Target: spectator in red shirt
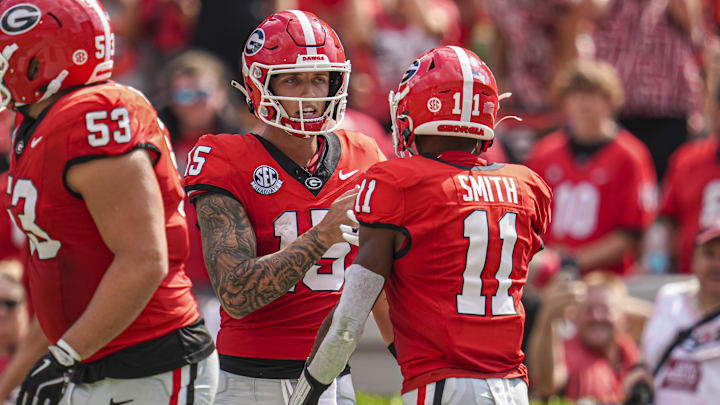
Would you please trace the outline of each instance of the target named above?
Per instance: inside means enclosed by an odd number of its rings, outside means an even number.
[[[638,348],[634,341],[625,334],[622,313],[623,301],[627,296],[622,280],[611,273],[594,272],[586,276],[583,282],[569,282],[558,279],[546,289],[541,307],[530,339],[529,370],[535,391],[545,398],[558,394],[572,400],[590,398],[600,403],[621,403],[624,397],[622,381],[638,360]],[[564,335],[562,321],[567,317],[572,319],[572,324],[565,324]],[[573,315],[567,316],[570,309],[574,310]]]
[[[621,129],[613,118],[613,113],[622,105],[623,93],[617,74],[608,63],[597,61],[579,61],[572,64],[558,75],[553,90],[567,117],[566,127],[536,142],[527,165],[540,174],[553,189],[553,217],[550,229],[544,238],[548,247],[561,252],[565,259],[563,264],[585,273],[593,270],[604,269],[621,274],[628,274],[634,261],[634,247],[640,240],[646,228],[653,222],[656,208],[656,183],[651,159],[646,147],[628,132]]]
[[[661,212],[662,218],[667,220],[666,224],[676,227],[679,232],[670,232],[678,235],[673,245],[677,261],[677,270],[682,273],[690,273],[694,242],[694,238],[698,230],[711,225],[714,219],[720,217],[720,103],[715,110],[715,135],[689,142],[681,147],[672,155],[664,182]],[[717,99],[720,100],[720,92]]]

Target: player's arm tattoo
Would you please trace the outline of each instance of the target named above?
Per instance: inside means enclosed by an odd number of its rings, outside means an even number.
[[[317,230],[313,228],[299,237],[296,241],[277,252],[256,258],[257,241],[248,216],[242,204],[230,197],[215,193],[199,196],[196,202],[198,221],[201,232],[205,264],[215,292],[226,312],[233,317],[242,317],[268,304],[284,294],[302,278],[309,268],[319,260],[329,247],[322,242]]]

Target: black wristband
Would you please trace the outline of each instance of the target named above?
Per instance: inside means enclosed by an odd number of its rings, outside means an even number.
[[[303,371],[303,373],[297,385],[290,401],[290,405],[317,405],[321,395],[331,384],[324,384],[320,382],[311,375],[306,367]]]
[[[393,341],[387,348],[394,358],[397,360],[397,354],[396,349]]]

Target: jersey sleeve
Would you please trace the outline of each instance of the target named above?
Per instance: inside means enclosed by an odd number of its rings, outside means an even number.
[[[232,192],[230,175],[233,171],[232,165],[224,153],[225,149],[219,144],[221,143],[218,135],[205,135],[200,138],[192,149],[188,152],[186,169],[183,180],[183,186],[191,202],[201,195],[212,192],[215,192],[229,196],[236,200],[240,201],[238,197]]]
[[[361,188],[354,207],[355,214],[359,222],[366,226],[387,226],[402,227],[405,203],[404,199],[405,193],[401,185],[383,164],[377,164],[368,169],[361,183]]]
[[[541,237],[545,234],[551,221],[551,210],[553,194],[549,185],[543,180],[541,176],[529,169],[530,175],[530,187],[534,196],[535,212],[535,216],[532,223],[533,228]]]
[[[133,93],[129,90],[116,90],[112,96],[105,96],[97,92],[62,105],[60,109],[52,114],[52,126],[66,134],[68,165],[103,157],[123,155],[140,148],[150,150],[155,164],[159,160],[161,153],[161,145],[165,132],[165,128],[158,119],[154,109],[142,95]]]

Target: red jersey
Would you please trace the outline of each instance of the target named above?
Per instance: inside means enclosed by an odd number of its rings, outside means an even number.
[[[276,252],[321,221],[334,200],[357,184],[360,174],[368,167],[384,158],[374,141],[359,133],[341,130],[326,135],[316,171],[312,175],[292,161],[270,142],[254,134],[238,135],[224,134],[202,136],[189,154],[184,185],[192,201],[204,192],[219,192],[238,200],[246,210],[256,237],[258,257]],[[217,345],[219,354],[246,358],[294,360],[305,360],[309,354],[320,325],[338,300],[344,283],[344,270],[354,259],[356,252],[348,243],[337,243],[328,249],[321,260],[309,270],[301,281],[284,295],[240,319],[233,318],[221,309],[221,328],[218,334]]]
[[[695,235],[699,228],[709,226],[720,214],[720,160],[717,137],[713,136],[708,138],[694,141],[683,145],[672,155],[667,173],[665,177],[661,210],[661,214],[674,220],[678,224],[680,232],[679,243],[679,273],[691,273],[691,261]]]
[[[363,226],[395,228],[407,236],[405,246],[395,257],[393,269],[386,288],[399,363],[404,379],[402,393],[448,377],[491,378],[527,378],[521,347],[525,314],[520,300],[530,258],[543,247],[541,237],[550,222],[551,190],[537,174],[523,166],[507,164],[486,165],[485,161],[467,153],[450,152],[440,155],[446,161],[422,156],[392,160],[375,165],[366,173],[355,207],[356,215]]]
[[[657,205],[655,171],[649,152],[643,144],[627,131],[621,131],[612,139],[581,161],[572,152],[568,135],[562,130],[549,135],[537,142],[526,165],[541,175],[554,191],[553,221],[545,240],[548,245],[558,244],[570,250],[581,248],[617,230],[628,230],[634,233],[641,233],[653,222]],[[632,252],[628,251],[620,262],[603,266],[602,270],[608,270],[626,275],[634,260]]]
[[[81,197],[69,189],[65,182],[65,173],[72,165],[94,159],[125,154],[140,148],[148,150],[154,161],[155,172],[163,197],[169,256],[169,273],[138,317],[128,328],[85,362],[91,362],[131,345],[157,338],[192,323],[199,318],[196,302],[190,293],[191,283],[184,273],[182,264],[187,254],[187,226],[181,205],[184,195],[174,163],[168,134],[153,108],[142,94],[131,88],[110,82],[80,88],[65,95],[45,110],[37,120],[26,118],[18,120],[14,135],[14,147],[5,202],[15,221],[28,235],[31,256],[28,269],[34,308],[44,331],[51,342],[57,341],[85,310],[114,256],[105,244]]]

